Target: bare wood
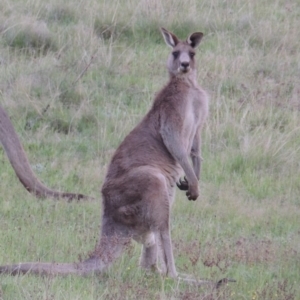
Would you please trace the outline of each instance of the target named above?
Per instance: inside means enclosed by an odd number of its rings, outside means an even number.
[[[60,198],[66,198],[70,201],[76,199],[78,200],[83,199],[88,199],[91,198],[82,194],[61,192],[51,189],[47,187],[37,178],[32,169],[29,162],[26,154],[21,143],[19,138],[7,114],[2,106],[0,104],[0,141],[17,176],[20,181],[27,190],[31,193],[35,195],[39,198],[47,197]]]
[[[155,270],[166,276],[178,278],[174,261],[170,231],[170,221],[171,207],[174,200],[176,183],[185,190],[188,200],[196,200],[199,195],[198,181],[200,177],[201,163],[201,130],[208,113],[208,98],[204,90],[198,85],[195,61],[195,48],[199,45],[203,34],[198,32],[191,34],[186,41],[181,41],[172,33],[162,28],[161,31],[166,42],[172,49],[168,59],[167,67],[169,74],[169,81],[156,97],[150,110],[138,125],[127,136],[115,152],[110,163],[102,189],[103,211],[100,239],[89,259],[78,264],[28,263],[0,267],[0,273],[16,274],[21,273],[48,274],[73,274],[84,275],[90,273],[100,273],[112,263],[122,252],[132,238],[143,245],[140,266],[146,270]],[[179,181],[181,175],[185,175],[185,180]]]

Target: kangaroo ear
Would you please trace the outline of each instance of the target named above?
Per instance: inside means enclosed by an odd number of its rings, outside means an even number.
[[[201,32],[196,32],[194,33],[193,33],[188,37],[187,42],[191,47],[196,48],[200,43],[202,39],[203,35],[203,33]]]
[[[175,35],[164,28],[161,28],[161,32],[167,45],[173,48],[177,45],[179,41],[177,37]]]

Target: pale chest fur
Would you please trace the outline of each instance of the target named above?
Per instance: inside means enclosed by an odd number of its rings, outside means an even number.
[[[193,141],[197,131],[201,129],[202,126],[205,121],[207,115],[208,109],[207,97],[204,91],[197,87],[194,87],[189,89],[184,102],[185,104],[185,112],[184,116],[182,133],[183,143],[185,148],[188,153],[191,151]]]

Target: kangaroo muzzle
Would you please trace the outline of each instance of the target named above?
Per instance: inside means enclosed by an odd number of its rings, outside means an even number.
[[[184,52],[180,54],[179,60],[180,64],[178,72],[179,71],[185,73],[189,72],[190,68],[190,59],[189,55],[185,52]]]
[[[184,73],[185,73],[189,72],[190,68],[190,66],[189,62],[182,62],[180,66],[179,71],[183,72]]]

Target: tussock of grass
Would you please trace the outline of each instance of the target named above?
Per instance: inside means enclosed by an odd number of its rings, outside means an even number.
[[[60,89],[59,96],[59,100],[63,105],[68,107],[71,106],[76,106],[80,105],[82,97],[79,92],[78,92],[74,86],[66,81],[62,81],[59,88]]]
[[[61,3],[54,5],[49,4],[45,9],[45,18],[51,22],[58,22],[64,25],[66,25],[77,22],[78,17],[75,10],[74,9],[71,5],[68,5]]]
[[[45,53],[49,50],[56,50],[56,43],[47,25],[44,21],[36,21],[29,18],[25,18],[24,20],[10,20],[6,22],[9,24],[4,24],[2,30],[2,35],[8,46],[21,50],[25,50],[27,52],[32,53],[38,52]]]

